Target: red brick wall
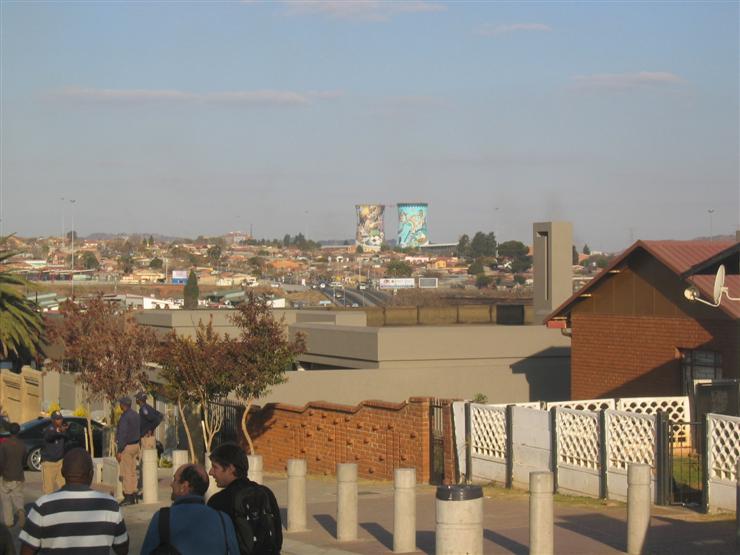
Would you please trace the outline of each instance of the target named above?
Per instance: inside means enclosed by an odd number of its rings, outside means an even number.
[[[366,401],[355,407],[323,402],[312,402],[303,407],[280,404],[270,404],[249,414],[249,428],[257,453],[262,455],[265,469],[271,471],[284,471],[290,458],[306,458],[309,474],[335,475],[337,463],[357,462],[359,478],[392,480],[395,467],[416,468],[417,482],[426,483],[430,480],[430,400],[426,398],[411,398],[408,402],[392,403],[377,401]]]
[[[723,377],[738,377],[739,353],[737,323],[723,320],[701,321],[688,318],[670,317],[606,315],[574,313],[572,317],[571,386],[571,399],[583,399],[609,397],[659,396],[681,395],[681,366],[676,349],[703,349],[721,352],[723,361]]]

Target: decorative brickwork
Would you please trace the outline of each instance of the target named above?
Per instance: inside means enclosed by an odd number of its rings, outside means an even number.
[[[723,378],[739,377],[737,369],[740,365],[737,322],[717,320],[705,321],[679,317],[635,316],[604,314],[572,313],[573,338],[571,356],[571,399],[592,399],[606,397],[631,397],[683,395],[681,380],[681,364],[678,349],[698,349],[716,351],[722,354]]]
[[[377,401],[365,401],[356,406],[350,406],[324,402],[312,402],[303,407],[281,404],[269,404],[252,412],[249,421],[249,429],[255,444],[256,451],[263,456],[264,468],[269,471],[284,471],[289,458],[304,458],[307,462],[309,474],[334,475],[337,463],[358,463],[358,477],[370,479],[393,480],[393,470],[400,467],[415,468],[418,482],[427,483],[430,478],[430,400],[426,398],[411,398],[408,402],[396,403]],[[445,431],[445,480],[454,475],[454,454],[451,429],[448,434],[449,406],[446,406]]]

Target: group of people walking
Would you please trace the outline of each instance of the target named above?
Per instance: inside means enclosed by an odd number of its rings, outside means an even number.
[[[21,528],[19,536],[21,555],[69,553],[90,554],[129,553],[129,537],[121,507],[137,503],[137,464],[140,448],[157,448],[153,433],[162,419],[162,415],[146,403],[146,394],[136,395],[139,412],[132,411],[130,398],[119,399],[122,412],[116,432],[116,457],[120,464],[124,498],[120,504],[111,496],[92,488],[94,469],[92,457],[86,450],[78,447],[67,449],[68,429],[60,412],[53,413],[50,424],[44,431],[44,448],[42,452],[42,479],[44,494],[32,504],[26,516],[23,504],[23,466],[27,455],[25,445],[17,438],[18,424],[11,424],[11,436],[0,445],[0,493],[4,523],[8,528],[16,524]],[[211,470],[208,474],[202,465],[186,464],[176,469],[171,485],[172,506],[157,511],[150,521],[141,550],[142,555],[166,553],[192,554],[265,555],[279,554],[282,546],[282,525],[279,507],[271,490],[248,479],[248,459],[243,449],[234,443],[224,443],[210,453]],[[211,478],[222,490],[205,500]],[[11,541],[0,541],[0,553],[13,548]]]

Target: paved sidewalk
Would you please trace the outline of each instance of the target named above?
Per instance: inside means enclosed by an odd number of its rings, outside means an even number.
[[[338,543],[334,538],[336,530],[336,482],[330,477],[310,477],[307,483],[309,531],[285,535],[283,555],[320,555],[375,554],[392,552],[393,488],[391,483],[359,482],[359,541]],[[617,503],[603,504],[597,501],[579,501],[560,497],[556,503],[555,528],[555,552],[566,554],[601,554],[622,553],[626,548],[626,506]],[[705,516],[682,509],[654,507],[648,554],[735,554],[735,515]],[[528,497],[526,493],[487,488],[484,503],[484,552],[493,554],[503,553],[528,554]],[[138,554],[152,514],[160,507],[169,505],[171,470],[160,469],[160,503],[156,505],[135,505],[123,509],[131,540],[131,554]],[[420,553],[434,553],[434,486],[419,486],[417,496],[417,546]],[[266,482],[274,491],[283,510],[283,522],[287,503],[287,478],[276,475],[267,475]],[[26,499],[30,504],[40,493],[40,473],[27,473]]]

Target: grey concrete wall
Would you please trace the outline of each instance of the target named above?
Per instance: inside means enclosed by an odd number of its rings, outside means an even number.
[[[513,486],[524,489],[529,488],[529,473],[535,471],[551,471],[551,428],[550,415],[547,411],[517,407],[513,407],[512,416],[513,421],[512,426],[513,473],[512,480]]]
[[[710,479],[709,484],[708,498],[709,510],[715,510],[720,509],[730,511],[735,511],[737,506],[736,504],[737,488],[736,482],[721,480]]]
[[[490,403],[503,403],[526,402],[532,400],[563,400],[569,397],[569,358],[536,358],[527,360],[517,359],[503,359],[473,366],[452,364],[445,366],[434,366],[411,368],[316,370],[288,373],[288,382],[274,388],[270,394],[259,400],[259,404],[270,402],[282,402],[301,406],[310,401],[322,400],[339,403],[352,404],[371,399],[400,402],[414,396],[431,396],[435,397],[469,399],[480,393],[487,395]]]
[[[533,224],[533,246],[534,312],[535,322],[542,322],[545,317],[572,295],[573,291],[572,278],[572,223],[560,221],[558,222],[542,222]]]
[[[596,471],[591,471],[576,467],[559,465],[557,472],[557,484],[559,493],[584,496],[588,496],[598,498],[600,494],[600,474]]]

